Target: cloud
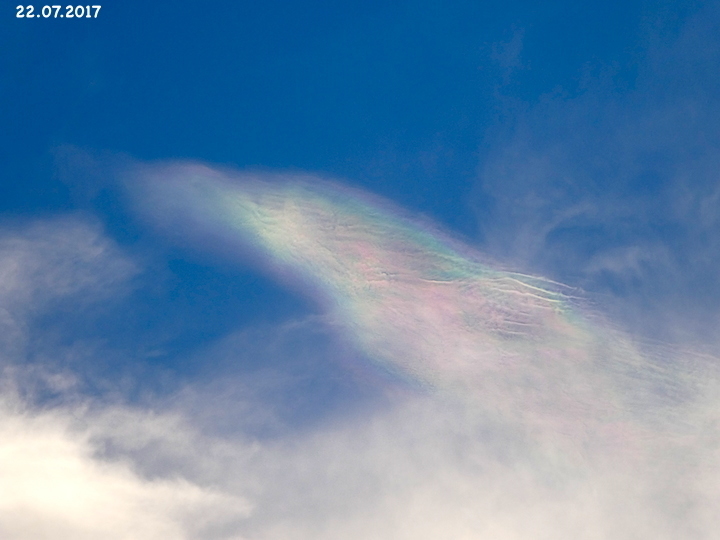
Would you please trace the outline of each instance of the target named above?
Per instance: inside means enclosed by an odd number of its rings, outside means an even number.
[[[134,467],[150,477],[180,475],[195,484],[208,485],[237,497],[235,523],[228,516],[234,534],[242,538],[273,539],[377,538],[430,539],[443,534],[461,538],[556,538],[563,535],[578,538],[710,538],[716,526],[717,474],[705,448],[662,440],[651,461],[632,461],[591,449],[581,462],[560,454],[547,454],[529,445],[529,440],[508,432],[505,425],[477,420],[464,406],[425,398],[400,401],[389,409],[316,429],[266,441],[234,439],[219,440],[199,434],[176,417],[111,411],[95,425],[92,435],[115,455],[130,456]],[[223,538],[222,534],[196,534],[190,537]],[[202,500],[192,500],[192,509],[203,509]],[[228,505],[215,505],[216,512],[227,511]],[[171,507],[174,499],[160,496]],[[241,510],[250,506],[253,510],[244,515]]]
[[[132,396],[118,377],[91,393],[80,383],[89,368],[66,358],[80,350],[88,364],[114,357],[99,323],[92,347],[74,325],[52,326],[46,319],[89,316],[91,306],[122,309],[116,302],[140,280],[158,279],[85,215],[6,225],[0,233],[0,352],[3,368],[0,395],[0,536],[13,540],[64,538],[244,540],[401,539],[711,539],[720,527],[720,449],[717,358],[695,352],[687,339],[671,345],[637,339],[577,297],[578,291],[541,278],[507,271],[443,231],[373,196],[312,175],[223,170],[195,163],[125,163],[122,172],[136,212],[182,248],[253,264],[316,303],[316,313],[239,329],[209,344],[163,361],[178,371],[192,363],[175,390]],[[591,87],[579,97],[548,96],[520,119],[482,165],[483,190],[493,198],[496,210],[482,221],[490,254],[616,298],[615,309],[627,316],[660,311],[675,338],[707,315],[707,327],[716,328],[718,242],[717,119],[717,12],[710,6],[687,20],[677,34],[657,29],[634,90],[624,93],[610,86]],[[508,77],[522,65],[522,33],[494,51]],[[168,374],[145,357],[141,378],[162,380]]]
[[[102,456],[102,445],[92,438],[94,433],[112,428],[132,430],[151,421],[152,414],[123,408],[123,414],[113,416],[111,407],[99,401],[97,410],[87,408],[94,399],[79,394],[76,379],[84,374],[59,370],[57,365],[29,362],[30,337],[42,339],[42,328],[35,319],[71,305],[74,310],[121,295],[128,289],[128,281],[138,274],[138,266],[104,235],[97,224],[75,216],[50,219],[6,227],[0,236],[0,311],[3,315],[2,386],[0,398],[0,536],[10,539],[71,538],[105,538],[130,539],[228,537],[218,532],[231,520],[246,516],[250,508],[245,500],[177,477],[153,478],[141,475],[123,455],[110,460]],[[51,390],[59,399],[52,404],[44,401],[38,389]],[[156,420],[156,436],[172,422],[170,417]]]
[[[524,33],[524,29],[513,29],[513,33],[512,37],[509,41],[498,43],[493,46],[491,57],[498,65],[502,71],[503,84],[508,84],[513,73],[523,68],[521,55],[522,56]]]
[[[206,538],[210,529],[247,515],[249,508],[247,501],[179,479],[147,478],[138,474],[125,459],[103,460],[96,455],[98,448],[90,439],[87,429],[82,429],[82,411],[61,408],[48,411],[27,411],[16,403],[8,403],[7,397],[0,408],[0,473],[3,479],[0,495],[0,528],[3,538],[23,540],[55,537],[85,539],[100,537],[114,539]],[[125,422],[149,421],[145,413],[136,418],[125,418]],[[95,419],[91,426],[97,430],[103,423]]]
[[[637,331],[682,340],[713,341],[720,320],[717,271],[720,255],[717,202],[719,195],[720,108],[717,101],[720,79],[716,68],[720,53],[718,4],[712,2],[701,5],[677,24],[670,23],[671,16],[646,19],[645,37],[634,80],[623,82],[613,66],[597,66],[601,75],[586,79],[578,92],[562,88],[533,102],[514,107],[514,112],[501,111],[506,126],[494,131],[481,166],[478,200],[486,200],[478,216],[484,239],[483,249],[496,256],[599,294],[608,309]]]
[[[21,412],[3,409],[2,458],[5,496],[0,499],[0,529],[6,538],[31,539],[59,535],[76,538],[104,537],[113,538],[213,538],[296,539],[365,538],[433,539],[442,534],[462,538],[607,538],[710,538],[718,519],[711,502],[717,500],[717,475],[712,474],[707,454],[679,456],[657,454],[655,463],[596,463],[579,467],[560,457],[541,456],[522,441],[506,434],[502,426],[474,422],[463,407],[422,399],[403,402],[385,412],[270,441],[219,440],[200,434],[176,415],[154,414],[147,410],[105,409],[93,415],[83,411]],[[688,459],[678,477],[678,460]]]
[[[122,256],[116,246],[105,238],[97,224],[88,223],[77,217],[63,217],[26,224],[7,226],[0,236],[0,323],[2,329],[0,341],[4,347],[5,359],[23,356],[19,349],[27,345],[29,319],[65,299],[71,299],[75,308],[119,294],[130,278],[139,270],[128,258]]]
[[[287,430],[258,443],[248,466],[229,467],[242,472],[245,494],[256,508],[241,529],[249,538],[331,538],[342,534],[348,538],[435,538],[444,531],[452,537],[556,538],[706,537],[714,527],[717,454],[715,410],[718,375],[716,360],[667,346],[643,347],[573,299],[569,290],[543,279],[496,269],[477,253],[425,222],[414,220],[390,204],[341,185],[311,176],[220,170],[194,163],[158,163],[133,167],[127,186],[147,221],[175,234],[181,230],[187,243],[250,254],[266,270],[313,299],[325,310],[327,320],[372,362],[405,381],[405,390],[383,409],[329,420],[310,430]]]
[[[2,297],[4,305],[28,311],[41,308],[47,302],[55,298],[77,295],[82,292],[100,300],[108,290],[125,281],[136,272],[132,262],[120,256],[119,250],[104,237],[98,226],[75,217],[64,217],[13,227],[0,237],[0,253],[2,257]]]
[[[9,342],[3,353],[13,368],[5,371],[0,412],[0,531],[3,537],[34,540],[49,537],[172,538],[267,540],[492,538],[665,539],[709,539],[719,527],[718,361],[668,345],[638,343],[572,296],[575,291],[543,279],[499,269],[467,245],[380,199],[315,176],[227,171],[193,163],[134,164],[125,180],[138,212],[181,245],[242,256],[314,301],[323,313],[277,324],[243,328],[193,352],[193,361],[215,366],[199,378],[188,375],[181,390],[134,400],[120,391],[87,394],[72,380],[84,373],[58,369],[54,362],[30,368],[24,348]],[[43,331],[37,320],[50,312],[121,296],[142,267],[93,225],[76,218],[31,224],[5,231],[7,282],[0,303],[20,329],[17,340],[28,342],[27,328]],[[24,388],[39,378],[60,397],[47,403]],[[627,251],[599,266],[643,264],[644,252]],[[377,385],[381,390],[345,402],[336,396],[363,385]],[[148,367],[143,377],[163,377]]]

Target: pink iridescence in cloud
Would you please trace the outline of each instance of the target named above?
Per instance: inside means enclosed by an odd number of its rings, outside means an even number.
[[[577,306],[559,287],[543,279],[496,269],[484,262],[480,254],[426,223],[411,218],[392,205],[354,189],[310,176],[222,172],[196,163],[139,167],[132,175],[136,201],[146,215],[177,231],[199,230],[240,249],[251,248],[281,275],[290,276],[323,304],[360,350],[372,361],[422,387],[467,400],[485,413],[569,440],[603,438],[633,446],[677,413],[682,391],[672,395],[683,375],[641,355],[629,340]]]

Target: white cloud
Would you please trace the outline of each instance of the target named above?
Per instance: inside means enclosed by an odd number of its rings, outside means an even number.
[[[74,426],[82,416],[81,411],[62,409],[47,411],[24,410],[5,401],[0,408],[0,476],[2,480],[0,491],[0,535],[9,540],[32,540],[44,538],[106,539],[222,538],[227,536],[209,533],[214,528],[248,514],[249,507],[246,501],[190,482],[182,478],[162,479],[147,479],[135,472],[127,460],[99,459],[87,430]]]
[[[102,234],[98,224],[85,221],[76,216],[63,216],[5,228],[0,234],[0,348],[0,353],[5,361],[22,358],[28,335],[28,324],[33,315],[49,308],[51,303],[70,298],[75,308],[105,299],[121,293],[128,284],[128,280],[139,272],[137,266],[121,253],[119,249]]]
[[[309,426],[282,426],[263,438],[248,433],[254,422],[273,421],[267,387],[289,388],[300,382],[291,376],[277,378],[282,361],[249,377],[235,371],[242,398],[226,398],[214,384],[196,385],[190,381],[185,392],[132,405],[104,396],[77,396],[73,374],[24,373],[22,361],[6,372],[0,405],[0,536],[13,540],[61,538],[244,540],[346,540],[527,539],[627,540],[634,538],[709,540],[720,525],[720,442],[717,432],[717,380],[707,360],[700,361],[665,349],[642,366],[670,379],[665,394],[637,400],[644,409],[631,411],[641,427],[620,421],[596,438],[580,414],[550,407],[558,437],[545,437],[519,416],[511,420],[493,411],[494,401],[483,396],[469,404],[465,398],[397,387],[379,407],[343,410]],[[6,251],[9,280],[0,301],[19,326],[31,324],[31,316],[51,307],[59,294],[75,295],[79,303],[117,293],[137,268],[96,229],[75,221],[73,236],[44,225],[35,236],[16,231]],[[237,361],[244,355],[265,354],[263,346],[288,330],[286,325],[271,331],[266,328],[233,336],[203,352],[207,361]],[[69,399],[45,406],[24,398],[23,384],[39,375]],[[221,424],[235,413],[241,429],[229,434]],[[293,346],[269,347],[274,354],[293,354]],[[628,359],[608,355],[609,368]],[[543,417],[547,410],[528,411]],[[305,362],[312,364],[312,347]],[[445,349],[428,352],[441,356]],[[2,354],[19,350],[10,346]]]
[[[5,308],[18,310],[26,313],[42,307],[48,301],[81,293],[95,300],[117,293],[116,289],[137,272],[136,266],[127,258],[122,256],[118,248],[103,235],[98,225],[90,223],[77,217],[61,217],[6,229],[0,238],[0,297]]]
[[[284,540],[345,538],[352,540],[379,539],[491,538],[505,539],[571,537],[581,539],[679,538],[708,540],[718,525],[717,450],[717,441],[674,442],[670,439],[659,440],[655,451],[639,460],[607,449],[586,449],[583,455],[564,454],[529,447],[521,434],[511,428],[478,419],[462,405],[425,398],[398,401],[391,409],[270,440],[219,439],[201,434],[178,414],[119,407],[28,411],[6,401],[2,408],[0,526],[4,538],[33,540],[48,537],[142,539],[171,538]]]
[[[211,485],[249,501],[253,511],[235,524],[242,537],[254,539],[375,539],[494,538],[506,539],[571,537],[581,539],[679,538],[709,539],[718,524],[717,443],[698,439],[679,441],[663,436],[634,455],[610,447],[586,448],[579,454],[554,448],[534,448],[520,430],[479,418],[464,405],[426,397],[400,400],[389,409],[327,425],[322,428],[265,441],[213,439],[168,416],[114,411],[91,427],[95,442],[121,446],[114,451],[131,456],[135,467],[152,476],[152,470],[164,469],[161,478],[179,474],[200,485]]]
[[[31,328],[33,339],[43,339],[42,329],[36,327],[35,318],[60,308],[77,310],[92,303],[121,297],[140,268],[92,223],[77,216],[55,218],[6,227],[0,234],[0,314],[2,318],[2,380],[0,400],[0,537],[10,540],[36,540],[50,538],[94,539],[241,538],[236,532],[236,522],[248,516],[251,507],[245,498],[186,478],[183,470],[146,447],[158,442],[180,454],[201,463],[204,445],[182,446],[190,431],[174,414],[156,415],[144,410],[103,403],[104,397],[89,398],[78,394],[76,378],[84,375],[56,370],[58,366],[26,362]],[[37,388],[49,389],[59,397],[53,405],[35,401]],[[93,354],[104,354],[101,348]]]
[[[95,539],[240,538],[225,532],[229,525],[248,514],[249,506],[245,499],[188,481],[175,473],[166,478],[150,478],[139,473],[126,456],[102,456],[104,447],[93,438],[93,433],[125,429],[132,435],[152,419],[147,412],[126,410],[120,415],[104,405],[95,417],[87,406],[77,405],[89,400],[76,394],[75,373],[53,372],[51,367],[27,364],[25,353],[33,318],[56,308],[58,300],[70,301],[74,309],[121,294],[139,268],[93,224],[76,217],[63,217],[6,228],[0,236],[0,311],[2,327],[2,380],[0,402],[0,537],[10,540],[32,540],[50,538]],[[34,401],[34,388],[39,385],[63,396],[66,405],[44,406]],[[162,417],[154,424],[156,438],[172,431],[172,417]]]

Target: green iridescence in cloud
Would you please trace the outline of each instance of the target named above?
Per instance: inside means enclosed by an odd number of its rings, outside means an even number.
[[[165,222],[189,223],[239,246],[251,244],[279,272],[299,277],[298,282],[327,306],[331,314],[368,358],[418,385],[448,395],[458,396],[497,416],[547,433],[610,438],[622,445],[633,445],[668,419],[668,407],[678,405],[677,379],[684,375],[644,358],[627,339],[578,307],[550,281],[492,268],[475,251],[423,222],[409,218],[392,205],[342,185],[309,176],[222,172],[193,163],[143,168],[138,198],[149,212]]]

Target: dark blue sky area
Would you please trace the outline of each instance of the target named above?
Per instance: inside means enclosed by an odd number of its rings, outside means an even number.
[[[463,201],[475,181],[481,142],[505,107],[497,99],[504,95],[530,103],[557,88],[576,94],[585,72],[594,65],[610,66],[632,87],[649,10],[643,3],[516,2],[505,4],[485,2],[342,3],[330,2],[194,2],[152,3],[127,1],[103,6],[98,20],[15,20],[14,10],[3,17],[0,123],[6,128],[1,160],[5,165],[0,201],[4,210],[20,212],[68,207],[65,191],[53,178],[51,149],[68,144],[92,150],[124,152],[141,159],[181,157],[245,166],[309,169],[342,176],[446,221],[472,235],[472,224]]]

